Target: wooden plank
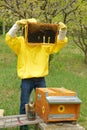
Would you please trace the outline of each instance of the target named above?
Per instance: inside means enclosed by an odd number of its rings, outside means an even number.
[[[35,118],[37,119],[30,121],[29,119],[28,121],[26,115],[14,115],[12,116],[6,116],[0,117],[0,128],[6,128],[18,126],[27,125],[33,124],[37,124],[41,122],[43,122],[43,120],[38,117]]]
[[[65,122],[61,124],[59,123],[39,123],[39,129],[42,130],[86,130],[86,129],[78,124],[74,125],[70,123]]]

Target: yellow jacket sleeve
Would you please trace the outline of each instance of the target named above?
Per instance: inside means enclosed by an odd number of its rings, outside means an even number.
[[[56,42],[54,46],[50,46],[49,53],[51,54],[56,53],[62,49],[67,43],[68,40],[66,36],[64,40],[57,40],[57,44]]]
[[[8,43],[8,45],[18,56],[21,46],[21,41],[24,39],[21,37],[13,37],[15,38],[10,37],[10,36],[7,32],[5,39],[7,45]]]

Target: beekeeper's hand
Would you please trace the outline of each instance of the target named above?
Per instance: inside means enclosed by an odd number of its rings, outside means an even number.
[[[23,19],[16,21],[16,24],[19,26],[26,25],[26,24],[28,20],[26,19]]]
[[[66,36],[67,31],[67,27],[64,23],[60,22],[59,21],[58,27],[59,29],[58,40],[64,40]]]
[[[59,30],[66,30],[67,28],[67,27],[64,23],[60,22],[58,24]]]
[[[29,22],[37,22],[35,18],[30,18],[32,19],[23,19],[19,20],[15,23],[17,23],[17,25],[21,26],[22,25],[26,25],[28,21]]]

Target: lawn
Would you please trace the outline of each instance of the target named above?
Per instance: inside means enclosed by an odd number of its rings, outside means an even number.
[[[50,63],[49,75],[46,78],[47,87],[64,87],[66,88],[77,92],[78,96],[82,101],[81,107],[79,121],[78,119],[79,124],[80,124],[86,128],[86,130],[87,130],[87,98],[86,94],[87,90],[87,65],[85,64],[84,63],[84,56],[81,50],[74,44],[70,38],[69,37],[69,41],[67,45],[58,53],[54,55],[53,54],[53,58]],[[4,109],[5,111],[5,115],[10,115],[19,114],[19,110],[20,94],[20,80],[17,76],[16,65],[17,59],[16,55],[12,52],[5,43],[4,38],[4,36],[0,36],[0,100],[0,109]]]

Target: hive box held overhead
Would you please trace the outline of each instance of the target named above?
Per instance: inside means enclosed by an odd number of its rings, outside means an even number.
[[[77,96],[76,92],[63,88],[37,88],[36,91],[36,112],[45,122],[49,122],[66,121],[77,121],[79,117],[80,113],[80,107],[81,101]]]

